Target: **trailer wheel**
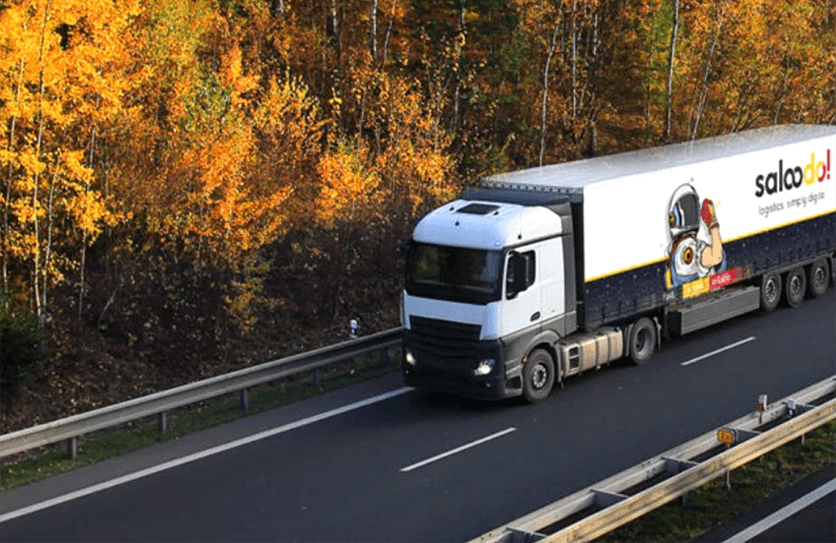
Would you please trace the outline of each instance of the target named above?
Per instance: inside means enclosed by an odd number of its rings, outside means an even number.
[[[523,391],[525,399],[530,403],[536,403],[545,400],[551,393],[555,379],[555,363],[550,353],[542,349],[535,349],[528,358],[523,369]]]
[[[803,268],[799,267],[787,272],[785,287],[785,297],[788,305],[793,308],[797,307],[803,302],[806,291],[806,275]]]
[[[657,341],[657,332],[655,324],[648,317],[641,317],[633,326],[630,331],[629,342],[629,350],[630,356],[634,364],[638,365],[642,365],[649,361],[654,355]]]
[[[781,276],[776,273],[771,273],[762,277],[761,281],[760,296],[760,307],[762,311],[769,312],[777,308],[780,298],[782,287]]]
[[[817,298],[825,293],[829,284],[830,272],[827,258],[822,258],[815,261],[810,267],[808,281],[808,291],[811,298]]]

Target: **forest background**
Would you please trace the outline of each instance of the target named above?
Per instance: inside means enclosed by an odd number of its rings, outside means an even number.
[[[780,123],[833,124],[836,119],[836,2],[821,0],[0,0],[0,206],[2,266],[0,281],[0,433],[18,429],[345,339],[349,317],[359,317],[365,333],[395,326],[403,266],[397,248],[423,212],[489,173],[617,152]]]

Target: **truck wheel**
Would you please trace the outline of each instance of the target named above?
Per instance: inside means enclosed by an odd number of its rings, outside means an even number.
[[[830,273],[828,261],[825,257],[815,261],[810,267],[808,281],[808,291],[811,298],[817,298],[825,293],[829,284]]]
[[[641,317],[633,326],[630,332],[629,343],[629,350],[630,356],[634,364],[641,365],[649,361],[654,356],[657,339],[657,332],[656,327],[652,320],[646,317]]]
[[[803,268],[799,267],[787,272],[785,287],[785,297],[788,305],[793,308],[797,307],[803,302],[806,291],[806,275]]]
[[[528,358],[523,369],[523,392],[526,400],[530,403],[536,403],[545,400],[551,392],[555,379],[555,364],[551,355],[546,351],[542,349],[535,349]]]
[[[762,311],[769,312],[774,310],[779,304],[782,287],[781,276],[776,273],[771,273],[762,277],[761,281],[760,296],[760,307]]]

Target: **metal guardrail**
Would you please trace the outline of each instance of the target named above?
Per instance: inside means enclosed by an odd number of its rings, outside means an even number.
[[[812,404],[836,392],[836,375],[769,406],[763,396],[759,402],[759,410],[600,482],[509,523],[475,539],[470,543],[588,542],[661,506],[714,479],[728,474],[732,470],[836,418],[836,398],[817,406]],[[581,519],[570,523],[569,517]]]
[[[388,359],[388,349],[400,344],[402,328],[397,328],[280,359],[185,385],[22,430],[0,435],[0,458],[42,446],[67,440],[69,457],[77,455],[77,436],[157,414],[160,431],[166,431],[166,411],[237,391],[240,395],[242,409],[249,408],[248,388],[306,371],[314,371],[314,382],[318,384],[318,369],[323,366],[376,351],[380,351],[382,363]]]

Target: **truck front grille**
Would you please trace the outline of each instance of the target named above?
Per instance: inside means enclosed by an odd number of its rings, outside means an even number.
[[[414,316],[410,316],[410,324],[420,349],[437,357],[444,358],[468,358],[475,355],[473,348],[480,338],[481,332],[481,326],[477,324],[467,324],[437,319]]]

